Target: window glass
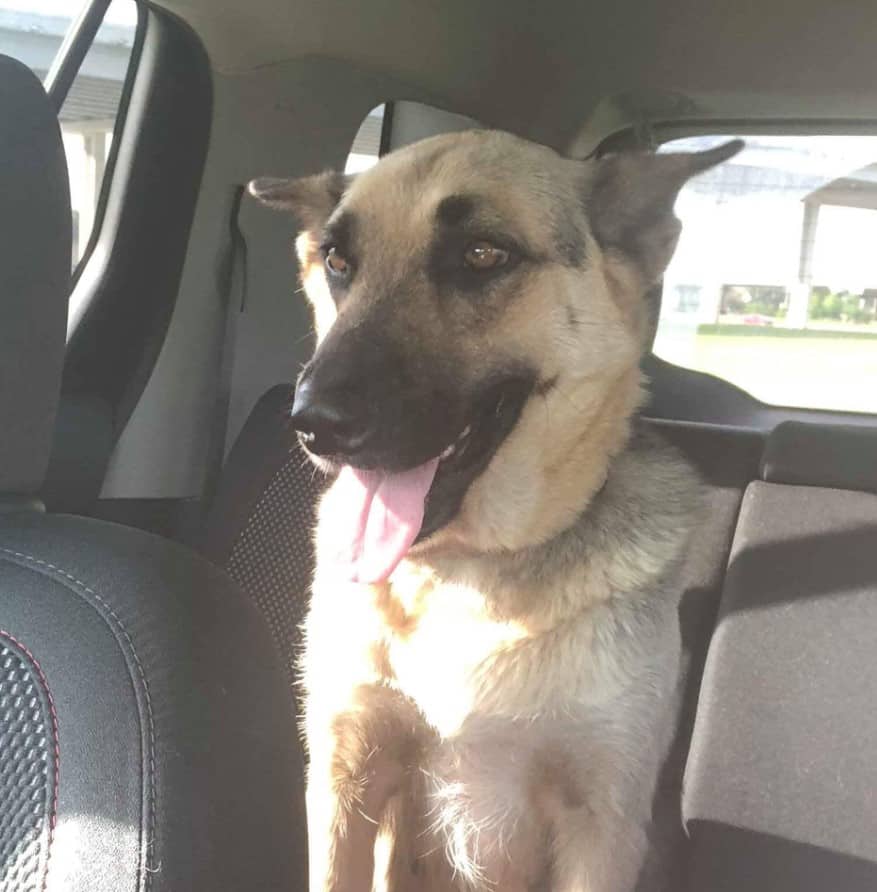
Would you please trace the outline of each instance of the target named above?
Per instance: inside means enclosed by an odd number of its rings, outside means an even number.
[[[692,180],[681,192],[675,208],[684,228],[665,279],[661,314],[654,350],[664,360],[726,379],[768,404],[877,414],[877,136],[747,136],[745,149],[734,159]],[[715,145],[730,137],[707,136],[664,143],[660,151],[695,151]]]
[[[389,145],[384,147],[385,151],[401,147],[435,135],[474,129],[482,129],[483,125],[473,119],[417,102],[407,101],[393,101],[392,106],[392,124],[390,133],[384,132],[388,125],[386,104],[379,105],[367,114],[356,135],[346,164],[345,173],[356,173],[371,167],[380,159],[382,138],[386,136]]]
[[[73,266],[81,259],[94,225],[98,201],[134,41],[137,22],[137,6],[134,0],[113,0],[72,84],[59,116],[69,170],[73,221]],[[30,67],[40,78],[44,79],[71,24],[84,5],[73,0],[0,0],[0,52],[18,59]]]
[[[354,139],[347,161],[345,169],[345,173],[356,173],[367,169],[375,164],[380,159],[381,140],[385,109],[383,104],[371,110],[362,123]]]

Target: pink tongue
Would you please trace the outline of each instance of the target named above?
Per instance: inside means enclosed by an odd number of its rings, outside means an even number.
[[[438,459],[433,459],[417,467],[403,472],[363,471],[345,465],[335,484],[340,504],[344,504],[349,513],[338,526],[339,557],[352,580],[364,583],[374,583],[387,579],[405,555],[418,535],[423,521],[425,500],[438,466]]]

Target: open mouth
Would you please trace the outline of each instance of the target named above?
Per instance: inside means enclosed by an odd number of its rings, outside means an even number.
[[[415,542],[420,542],[450,522],[457,513],[464,497],[470,486],[484,471],[515,425],[532,389],[532,376],[519,375],[500,381],[483,391],[470,414],[470,420],[440,455],[435,477],[426,496],[423,521]]]
[[[336,494],[345,509],[335,528],[338,557],[352,580],[371,583],[387,579],[412,546],[422,542],[450,522],[457,513],[469,487],[484,471],[516,423],[533,386],[532,375],[519,374],[505,377],[483,388],[465,416],[469,419],[462,428],[424,461],[402,470],[385,470],[380,467],[355,467],[355,458],[326,461],[316,458],[317,464],[339,470],[334,487],[343,491]]]
[[[453,442],[440,454],[439,459],[440,462],[451,459],[457,453],[462,454],[468,445],[472,430],[472,425],[468,424]]]

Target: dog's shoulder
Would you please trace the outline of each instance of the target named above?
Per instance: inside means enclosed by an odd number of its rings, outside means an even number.
[[[603,596],[652,591],[656,581],[677,558],[700,516],[703,488],[699,475],[678,449],[650,426],[638,421],[625,447],[610,461],[605,482],[571,527],[549,542],[515,559],[516,568],[523,575],[536,575],[539,579],[599,580]]]
[[[604,494],[604,510],[623,511],[626,507],[635,508],[644,519],[653,518],[658,524],[676,520],[677,529],[689,529],[696,520],[703,498],[703,482],[697,469],[657,426],[643,419],[636,419],[632,427],[632,433],[626,449],[617,456],[611,467]]]

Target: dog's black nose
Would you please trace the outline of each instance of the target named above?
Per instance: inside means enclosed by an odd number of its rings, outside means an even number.
[[[317,393],[309,380],[302,380],[297,387],[290,417],[294,427],[309,450],[318,455],[352,455],[361,449],[368,436],[368,423],[363,413],[358,410],[352,399],[346,398],[343,392],[332,395],[321,395]]]

